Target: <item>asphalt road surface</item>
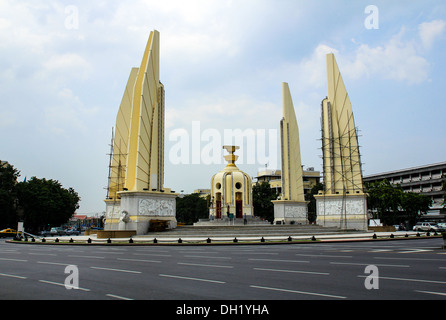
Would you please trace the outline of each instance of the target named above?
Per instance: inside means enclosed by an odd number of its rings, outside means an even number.
[[[175,246],[87,246],[12,244],[0,241],[0,299],[57,300],[161,300],[196,301],[209,300],[233,302],[238,301],[299,300],[391,300],[400,299],[421,300],[446,299],[446,250],[442,249],[443,240],[439,238],[426,239],[367,242],[289,244],[279,245]]]

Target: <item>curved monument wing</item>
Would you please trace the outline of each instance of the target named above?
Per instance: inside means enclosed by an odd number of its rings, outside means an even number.
[[[299,133],[296,116],[289,88],[288,83],[282,83],[283,105],[283,118],[281,123],[282,169],[282,200],[304,201],[303,172],[301,161]]]
[[[164,138],[163,133],[164,129],[161,122],[164,121],[164,89],[159,80],[159,31],[152,31],[149,38],[134,86],[133,97],[133,106],[131,114],[129,141],[128,147],[127,170],[125,185],[126,189],[130,191],[143,190],[162,190],[163,174],[162,158],[163,150],[163,142],[160,137]]]
[[[322,101],[322,133],[323,147],[324,169],[324,179],[326,187],[326,193],[330,194],[343,193],[363,193],[362,174],[358,140],[351,103],[335,58],[333,54],[327,54],[327,81],[328,97]]]
[[[123,190],[125,181],[128,146],[129,141],[131,113],[133,102],[133,91],[139,68],[132,68],[121,102],[116,119],[116,125],[114,134],[111,166],[110,173],[110,181],[108,193],[108,198],[117,200],[117,192]]]

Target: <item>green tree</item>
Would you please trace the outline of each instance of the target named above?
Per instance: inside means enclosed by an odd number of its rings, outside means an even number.
[[[444,193],[443,195],[444,203],[443,203],[446,207],[446,175],[443,175],[442,189]]]
[[[262,218],[271,222],[274,220],[274,204],[270,201],[277,200],[278,194],[275,190],[271,188],[269,182],[264,181],[255,185],[254,185],[252,190],[253,196],[253,202],[254,212],[255,216]]]
[[[176,216],[178,222],[182,222],[186,224],[192,224],[196,222],[200,219],[204,219],[209,217],[208,200],[202,197],[196,193],[192,193],[194,194],[186,195],[183,197],[176,197]]]
[[[311,223],[315,222],[317,218],[316,211],[316,200],[313,195],[317,195],[320,190],[324,190],[324,184],[320,183],[318,183],[312,187],[310,191],[306,194],[305,195],[305,201],[309,201],[308,206],[308,221]]]
[[[13,227],[17,224],[16,203],[16,192],[15,187],[17,183],[17,179],[20,175],[20,172],[11,165],[7,163],[3,165],[0,164],[0,229]]]
[[[368,196],[367,200],[368,208],[377,210],[377,215],[374,217],[381,220],[397,213],[399,209],[403,192],[400,186],[395,186],[391,184],[388,180],[384,180],[368,184],[366,186]]]
[[[367,200],[369,209],[376,209],[377,213],[375,218],[381,219],[384,223],[391,224],[395,224],[399,222],[399,214],[404,211],[411,225],[415,223],[421,214],[425,214],[428,210],[431,203],[431,199],[425,195],[408,192],[404,192],[400,185],[393,185],[386,180],[366,184],[366,187],[368,196]]]
[[[432,200],[428,197],[424,195],[412,193],[413,192],[406,192],[408,193],[403,193],[401,201],[401,207],[406,213],[410,224],[413,225],[417,222],[418,219],[421,214],[425,214],[429,210],[429,206],[432,204]]]
[[[19,183],[16,186],[18,203],[23,211],[23,219],[25,224],[25,228],[31,232],[36,232],[43,229],[48,226],[58,226],[67,222],[79,207],[80,198],[73,188],[64,189],[58,181],[55,180],[39,179],[33,176],[30,180]]]

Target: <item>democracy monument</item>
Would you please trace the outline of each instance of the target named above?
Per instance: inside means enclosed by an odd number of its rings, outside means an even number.
[[[366,195],[363,186],[361,163],[358,140],[351,103],[333,53],[326,56],[327,62],[327,83],[328,95],[322,102],[322,111],[321,122],[324,190],[315,196],[316,204],[317,224],[324,226],[334,226],[345,229],[367,230],[367,224],[368,220]]]
[[[296,116],[289,88],[288,83],[282,83],[283,107],[283,117],[280,123],[281,159],[282,173],[281,177],[282,181],[281,195],[278,200],[273,201],[274,207],[274,223],[283,223],[287,224],[292,223],[303,224],[307,224],[308,207],[304,197],[303,172],[301,161],[299,133]]]
[[[176,193],[164,186],[164,87],[160,80],[160,34],[155,29],[150,34],[140,67],[132,68],[117,115],[115,128],[112,134],[104,229],[110,231],[133,231],[138,235],[148,234],[151,221],[163,221],[169,229],[177,228],[176,211]],[[333,54],[327,54],[327,67],[328,96],[322,101],[322,145],[324,190],[316,195],[317,225],[347,229],[367,230],[367,216],[366,195],[363,190],[361,164],[355,124],[350,101]],[[308,202],[305,201],[298,124],[288,84],[282,82],[283,114],[280,123],[281,163],[281,195],[274,202],[274,224],[308,224]],[[224,227],[219,221],[248,220],[255,221],[252,192],[252,181],[250,176],[242,171],[235,165],[238,146],[222,146],[229,154],[224,157],[228,163],[226,167],[211,178],[211,197],[208,222]]]
[[[159,219],[167,221],[169,229],[177,227],[176,214],[176,194],[164,186],[164,87],[159,78],[160,40],[159,31],[151,31],[140,67],[132,68],[117,116],[115,133],[112,143],[112,151],[110,159],[109,180],[106,201],[106,213],[104,230],[135,230],[138,235],[147,233],[150,220]]]
[[[231,218],[241,219],[253,216],[252,193],[252,181],[250,176],[238,168],[235,164],[238,157],[233,153],[240,147],[236,146],[223,146],[223,148],[227,150],[229,154],[225,156],[225,159],[228,163],[226,167],[221,171],[213,176],[211,180],[211,195],[210,220],[221,219],[225,214]]]

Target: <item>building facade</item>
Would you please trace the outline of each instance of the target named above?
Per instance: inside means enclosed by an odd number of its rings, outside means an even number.
[[[445,179],[446,173],[446,162],[432,164],[399,170],[365,176],[364,179],[364,183],[371,183],[386,180],[395,185],[400,185],[405,192],[411,192],[425,195],[431,198],[432,202],[428,215],[446,215],[444,196],[445,191],[442,188],[442,184]]]
[[[274,170],[264,169],[266,170],[259,171],[256,176],[254,184],[265,182],[269,182],[271,188],[275,190],[279,194],[281,194],[281,185],[282,187],[281,181],[282,177],[281,170]],[[312,188],[317,184],[321,182],[321,175],[319,171],[315,171],[313,167],[309,167],[305,170],[303,170],[303,178],[304,194],[309,193]]]

